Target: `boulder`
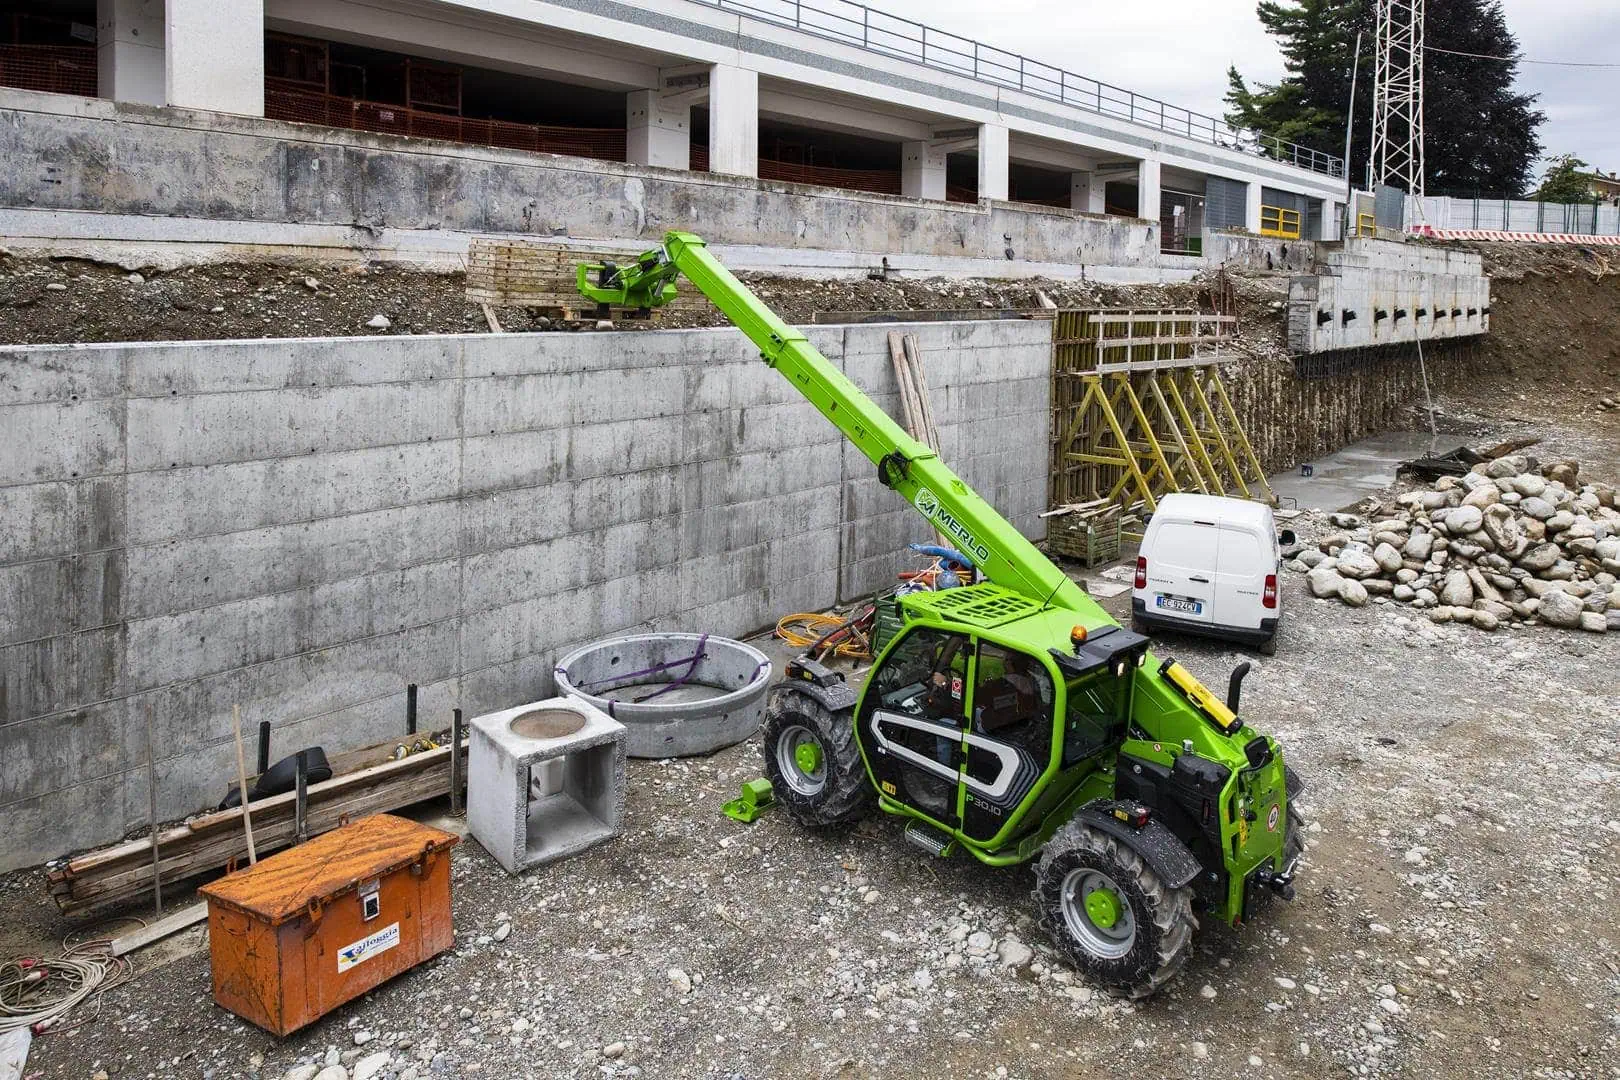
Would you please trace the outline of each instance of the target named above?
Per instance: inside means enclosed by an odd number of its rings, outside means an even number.
[[[1370,577],[1361,581],[1362,585],[1370,595],[1379,596],[1387,596],[1392,594],[1395,588],[1395,584],[1387,579],[1379,577]]]
[[[1573,460],[1564,460],[1544,468],[1543,472],[1548,480],[1568,486],[1576,483],[1579,471],[1579,463]]]
[[[1339,556],[1338,572],[1341,576],[1351,579],[1361,579],[1371,577],[1380,573],[1382,568],[1373,555],[1361,547],[1347,547]]]
[[[1567,593],[1559,591],[1546,593],[1542,598],[1537,612],[1544,621],[1555,626],[1572,628],[1580,624],[1583,612],[1581,600]]]
[[[1402,569],[1403,561],[1400,551],[1387,542],[1378,545],[1372,553],[1372,557],[1380,571],[1389,574],[1395,573]]]
[[[1533,473],[1522,473],[1510,479],[1513,488],[1522,496],[1531,497],[1538,497],[1543,494],[1547,486],[1545,479]]]
[[[1329,523],[1338,529],[1353,529],[1361,527],[1364,523],[1362,518],[1357,515],[1342,512],[1329,514]]]
[[[1314,597],[1331,598],[1339,595],[1341,586],[1346,579],[1342,578],[1335,569],[1318,566],[1308,572],[1306,578],[1307,586]]]
[[[1555,534],[1563,532],[1571,527],[1575,523],[1576,517],[1570,510],[1560,509],[1544,521],[1548,534]]]
[[[1502,492],[1494,485],[1479,485],[1463,499],[1463,506],[1471,506],[1482,510],[1499,502]]]
[[[1571,523],[1563,529],[1560,538],[1560,542],[1567,542],[1574,539],[1594,539],[1594,546],[1598,534],[1596,525],[1590,517],[1584,515],[1574,516]]]
[[[1452,621],[1452,613],[1453,609],[1447,606],[1438,606],[1433,608],[1429,612],[1429,618],[1431,622],[1438,624]]]
[[[1486,610],[1475,610],[1472,617],[1473,626],[1484,631],[1495,631],[1500,624],[1500,620],[1493,612]]]
[[[1453,536],[1459,536],[1471,533],[1480,528],[1483,520],[1483,514],[1480,508],[1465,503],[1446,514],[1444,521],[1445,529]],[[1549,517],[1552,512],[1549,508]]]
[[[1416,569],[1402,565],[1404,566],[1396,572],[1395,579],[1398,584],[1411,585],[1420,579],[1420,572]]]
[[[1483,528],[1485,535],[1489,537],[1498,551],[1511,558],[1527,546],[1528,540],[1523,530],[1511,513],[1488,513],[1484,519]]]
[[[1608,623],[1605,615],[1589,612],[1583,612],[1579,617],[1578,625],[1583,630],[1592,632],[1603,633],[1608,630]]]
[[[1517,558],[1518,565],[1532,572],[1539,573],[1550,569],[1560,560],[1561,552],[1557,545],[1549,542],[1541,542],[1530,546]]]
[[[1500,594],[1493,584],[1488,580],[1483,572],[1476,568],[1470,568],[1466,573],[1475,595],[1477,598],[1491,601],[1500,602],[1501,598]]]
[[[1322,551],[1313,549],[1307,549],[1300,552],[1297,560],[1302,563],[1308,568],[1313,568],[1323,561],[1327,556]]]
[[[1341,580],[1340,597],[1344,603],[1352,607],[1365,607],[1369,601],[1369,594],[1367,589],[1361,581],[1347,578]]]
[[[1557,511],[1555,506],[1543,498],[1537,497],[1532,497],[1521,500],[1518,509],[1523,513],[1539,520],[1544,521],[1552,517]]]
[[[1616,607],[1610,609],[1605,615],[1606,623],[1608,630],[1620,632],[1620,607]]]
[[[1439,602],[1437,594],[1431,589],[1427,588],[1420,588],[1415,591],[1414,604],[1423,607],[1433,607],[1437,606]]]
[[[1415,599],[1416,593],[1409,584],[1395,584],[1391,594],[1395,600],[1402,602],[1410,602]]]
[[[1471,607],[1453,607],[1451,610],[1451,620],[1455,623],[1469,624],[1473,622],[1475,613]]]
[[[1467,574],[1461,571],[1453,571],[1447,575],[1439,600],[1444,604],[1454,607],[1465,607],[1471,604],[1474,598],[1474,590]]]
[[[1402,554],[1417,560],[1426,560],[1430,557],[1435,539],[1433,533],[1423,529],[1414,529],[1402,548]],[[1616,557],[1620,557],[1620,545],[1617,545]]]
[[[1475,601],[1473,607],[1476,612],[1488,612],[1500,621],[1509,621],[1515,614],[1510,605],[1490,600],[1481,599]]]
[[[1516,475],[1521,471],[1526,463],[1524,457],[1517,455],[1512,455],[1496,459],[1484,464],[1483,471],[1483,476],[1490,479],[1509,477]]]

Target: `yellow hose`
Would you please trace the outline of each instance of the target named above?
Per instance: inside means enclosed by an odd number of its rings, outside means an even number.
[[[836,616],[818,613],[795,613],[782,617],[776,625],[775,636],[796,648],[807,648],[831,631],[843,625],[845,620]],[[833,655],[854,659],[869,659],[871,655],[870,643],[865,634],[852,625],[846,635],[825,648]]]

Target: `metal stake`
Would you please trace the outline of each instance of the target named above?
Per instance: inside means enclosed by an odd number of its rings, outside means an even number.
[[[258,735],[257,768],[258,774],[262,776],[268,770],[270,762],[270,754],[271,722],[267,720],[260,723]]]
[[[450,788],[451,814],[457,815],[462,812],[461,748],[463,727],[462,709],[456,708],[453,712],[450,767],[451,771]]]
[[[149,786],[149,801],[150,841],[153,859],[153,882],[155,915],[162,916],[162,890],[160,870],[160,856],[158,835],[159,829],[157,810],[157,779],[155,765],[153,730],[153,705],[149,700],[145,707],[147,767]]]
[[[295,800],[295,838],[297,843],[302,843],[308,839],[307,826],[307,750],[299,750],[296,755]]]
[[[418,686],[414,683],[407,686],[406,705],[406,729],[408,735],[414,735],[417,731]]]

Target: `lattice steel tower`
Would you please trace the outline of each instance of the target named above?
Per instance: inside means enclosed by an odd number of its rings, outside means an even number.
[[[1375,182],[1398,187],[1417,197],[1424,195],[1423,96],[1424,0],[1376,0],[1377,22],[1373,133],[1371,160]]]

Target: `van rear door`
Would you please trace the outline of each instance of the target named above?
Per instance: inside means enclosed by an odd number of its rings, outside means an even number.
[[[1220,529],[1212,523],[1169,520],[1160,523],[1154,535],[1150,550],[1146,553],[1147,563],[1145,606],[1149,614],[1173,617],[1192,622],[1210,623],[1214,621],[1215,580]]]
[[[1222,625],[1258,629],[1265,614],[1262,597],[1266,576],[1275,572],[1275,562],[1268,545],[1263,545],[1260,537],[1254,533],[1235,527],[1222,526],[1219,530],[1219,550],[1215,577],[1214,606],[1218,611],[1218,620]]]

